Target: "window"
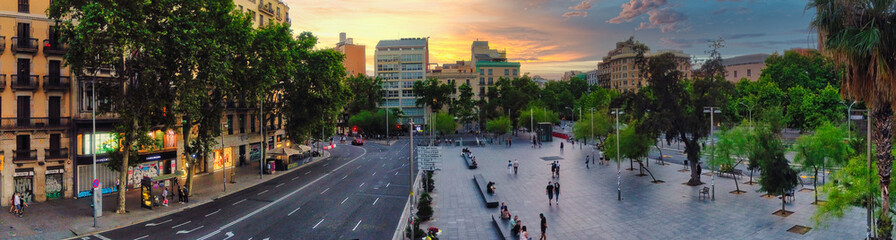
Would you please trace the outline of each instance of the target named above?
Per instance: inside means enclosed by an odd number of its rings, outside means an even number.
[[[385,93],[384,97],[391,98],[399,97],[399,91],[397,90],[386,90]]]
[[[469,85],[470,85],[470,79],[466,79],[466,84]]]
[[[399,67],[398,64],[379,64],[381,65],[377,65],[377,71],[397,71]]]
[[[401,55],[401,61],[404,62],[411,62],[415,61],[420,62],[418,61],[423,61],[423,55],[421,54],[404,54],[406,55]]]
[[[402,96],[405,97],[414,97],[416,96],[413,91],[414,90],[402,90]]]
[[[423,73],[421,72],[402,72],[401,74],[401,78],[404,79],[423,79]]]
[[[30,11],[29,0],[19,0],[18,3],[18,12],[23,13],[29,13]]]
[[[253,115],[250,119],[250,132],[254,133],[255,131],[256,133],[256,120],[258,117],[258,115],[257,114],[253,114]]]
[[[233,134],[233,128],[234,130],[233,123],[233,115],[227,115],[226,125],[228,134],[231,135]]]
[[[479,69],[479,75],[484,75],[484,69]]]
[[[279,19],[281,15],[280,11],[280,9],[278,6],[276,9],[276,14],[278,19]]]
[[[479,83],[481,85],[485,85],[485,79],[481,77]]]
[[[627,66],[623,66],[622,69],[623,71],[627,70]]]
[[[747,77],[750,77],[751,75],[751,69],[748,69],[747,72]]]
[[[260,14],[259,15],[259,24],[260,26],[264,26],[264,16]]]
[[[402,82],[402,88],[413,88],[414,82],[412,81],[404,81],[406,82]]]
[[[485,89],[485,87],[480,87],[479,91],[479,95],[482,96],[486,94]]]
[[[509,75],[509,69],[504,69],[504,75]]]
[[[376,60],[382,62],[389,62],[398,61],[399,57],[398,55],[380,55],[376,57]]]
[[[623,78],[627,78],[628,77],[627,73],[623,73]]]
[[[239,132],[240,134],[245,133],[245,114],[241,114],[238,116]]]
[[[488,75],[493,75],[493,69],[488,69]]]
[[[737,78],[737,71],[733,71],[733,77],[736,78]]]
[[[488,85],[493,85],[494,81],[493,83],[493,79],[494,78],[490,77],[488,79]]]
[[[401,64],[401,70],[404,71],[419,71],[423,69],[421,63],[413,63],[411,64]]]
[[[518,70],[517,69],[513,69],[513,75],[516,76],[518,75]]]

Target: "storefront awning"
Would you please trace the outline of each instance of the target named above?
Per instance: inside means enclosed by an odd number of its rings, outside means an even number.
[[[154,177],[151,180],[154,182],[167,180],[184,176],[184,171],[183,171],[177,170],[179,171],[175,171],[175,173],[171,174],[161,175]]]

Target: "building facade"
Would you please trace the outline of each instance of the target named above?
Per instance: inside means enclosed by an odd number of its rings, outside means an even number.
[[[281,23],[291,23],[291,20],[289,16],[289,7],[280,0],[234,0],[234,3],[237,10],[244,13],[248,13],[253,20],[252,26],[256,28],[262,26],[266,25],[272,22]]]
[[[425,108],[416,106],[417,96],[412,92],[414,82],[426,79],[429,60],[428,38],[403,38],[396,40],[382,40],[378,42],[375,52],[375,75],[383,79],[384,100],[379,107],[384,108],[400,108],[403,112],[405,117],[399,121],[406,124],[411,119],[416,123],[424,123],[424,116],[427,112]]]
[[[598,65],[597,73],[598,85],[611,89],[616,89],[622,91],[636,91],[640,88],[647,85],[646,77],[642,77],[635,63],[636,54],[629,42],[617,42],[616,47],[607,54]],[[645,57],[657,56],[662,54],[669,53],[674,55],[678,63],[677,70],[682,71],[684,79],[691,76],[691,69],[690,56],[678,50],[661,50],[656,52],[649,52],[645,53]]]
[[[499,50],[490,48],[488,41],[482,41],[476,40],[471,45],[471,60],[474,64],[474,70],[478,77],[478,85],[472,85],[475,96],[482,98],[487,96],[489,87],[493,87],[500,78],[514,79],[520,76],[520,62],[508,62],[506,52],[506,50]]]
[[[366,75],[366,55],[365,51],[366,47],[365,45],[355,45],[352,38],[346,38],[346,33],[340,33],[340,41],[336,45],[336,50],[344,54],[345,58],[343,64],[346,69],[347,76],[354,76],[358,74]]]
[[[765,67],[765,61],[769,54],[753,54],[723,59],[723,64],[725,68],[725,79],[730,82],[736,83],[745,78],[753,82],[758,81],[761,72]]]
[[[582,71],[573,70],[571,71],[564,72],[563,77],[562,75],[561,81],[570,81],[572,78],[577,76],[583,73]]]
[[[586,75],[585,79],[589,86],[592,85],[597,85],[599,81],[599,71],[595,69],[596,70],[592,70],[585,73]]]
[[[62,60],[68,46],[62,41],[53,23],[44,12],[49,6],[50,0],[0,1],[0,184],[0,199],[10,199],[14,192],[19,192],[25,202],[42,201],[72,196],[73,165],[69,151],[72,146],[72,96],[72,86],[71,75]],[[3,206],[8,205],[8,201],[2,201]]]

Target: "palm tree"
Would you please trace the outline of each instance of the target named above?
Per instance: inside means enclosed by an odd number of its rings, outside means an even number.
[[[812,21],[812,26],[818,29],[819,44],[825,54],[831,57],[845,68],[841,91],[844,96],[864,102],[871,107],[871,116],[875,119],[872,140],[876,146],[876,153],[881,200],[881,209],[879,219],[877,220],[879,239],[891,239],[891,220],[886,209],[890,208],[888,187],[890,183],[893,157],[891,147],[891,125],[893,118],[893,103],[896,99],[896,75],[893,70],[896,65],[896,30],[892,24],[892,19],[896,19],[896,0],[813,0],[808,3],[807,9],[815,8],[817,12],[816,18]]]

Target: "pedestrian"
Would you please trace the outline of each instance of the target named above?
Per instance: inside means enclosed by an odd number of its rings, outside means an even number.
[[[559,204],[560,186],[559,181],[555,181],[554,184],[555,204],[556,202],[557,204],[558,206]]]
[[[163,198],[162,202],[163,206],[168,206],[168,190],[167,188],[163,188],[162,196]]]
[[[532,140],[533,146],[532,144],[532,148],[536,148],[537,144],[537,142],[535,136],[533,136]]]
[[[512,138],[508,137],[508,147],[512,147]]]
[[[590,159],[590,155],[586,155],[586,161],[585,159],[586,168],[590,169],[589,161]]]
[[[514,159],[513,166],[513,173],[516,174],[517,174],[519,165],[518,159]]]
[[[184,201],[184,203],[189,203],[189,189],[185,185],[182,189],[183,192],[182,193]]]
[[[526,226],[522,226],[521,229],[521,234],[520,232],[521,239],[527,240],[531,240],[531,238],[527,230],[527,228]]]
[[[559,177],[560,167],[559,161],[554,161],[556,162],[555,167],[556,165],[555,174],[556,172],[556,177]]]
[[[602,151],[598,150],[596,159],[598,156],[600,159],[599,163],[603,165],[605,161],[605,158]],[[592,161],[593,163],[593,160]]]
[[[507,164],[508,174],[514,174],[513,168],[513,164],[511,160],[508,160],[508,166]]]
[[[15,211],[15,206],[14,202],[15,196],[18,193],[14,193],[13,197],[12,195],[8,203],[10,207],[9,209],[9,213],[14,213]]]
[[[543,213],[540,214],[541,222],[541,238],[540,236],[539,240],[546,240],[546,230],[548,226],[547,227],[546,219]]]
[[[554,186],[551,181],[548,181],[548,185],[546,187],[546,192],[548,196],[549,202],[549,206],[553,205],[552,204],[551,202],[553,199],[554,189]]]
[[[15,192],[13,196],[13,200],[14,212],[12,212],[16,215],[19,215],[19,213],[21,205],[21,200],[20,196],[18,192]]]
[[[561,153],[563,150],[564,146],[563,142],[560,142],[560,147]]]
[[[551,169],[552,177],[556,176],[555,175],[556,167],[556,161],[552,162],[551,163]]]

